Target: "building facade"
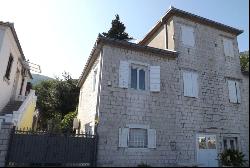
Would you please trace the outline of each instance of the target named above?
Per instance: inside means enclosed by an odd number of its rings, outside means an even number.
[[[0,22],[0,122],[12,122],[16,126],[20,128],[32,128],[32,122],[36,105],[36,99],[35,92],[32,90],[26,89],[28,81],[33,78],[30,72],[29,65],[25,58],[14,27],[13,23],[4,22]]]
[[[179,166],[184,165],[195,166],[219,166],[217,155],[225,149],[237,149],[243,152],[249,161],[249,75],[241,73],[237,37],[242,31],[178,9],[171,7],[166,14],[146,36],[137,44],[111,39],[99,36],[77,85],[81,88],[78,111],[78,118],[81,122],[81,130],[86,133],[97,133],[99,137],[97,162],[99,166],[136,166],[142,162],[154,166]]]

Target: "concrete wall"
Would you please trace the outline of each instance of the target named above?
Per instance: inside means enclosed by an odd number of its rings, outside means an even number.
[[[174,39],[174,25],[173,18],[171,18],[166,22],[167,32],[167,49],[174,50],[175,50]]]
[[[152,35],[152,37],[144,44],[152,47],[163,49],[166,49],[165,43],[166,37],[166,30],[164,26],[162,26],[159,30]]]
[[[96,113],[97,99],[98,89],[100,70],[100,56],[98,56],[86,79],[80,90],[79,101],[78,109],[78,113],[77,118],[80,119],[81,123],[81,131],[84,132],[85,132],[85,124],[87,124],[89,123],[92,128],[92,134],[94,130],[95,117]],[[95,90],[93,92],[93,77],[95,69],[96,71],[97,69]]]
[[[36,101],[36,97],[34,100],[33,98],[29,104],[27,104],[27,108],[26,106],[24,113],[23,111],[23,115],[17,127],[21,129],[25,128],[26,129],[30,129],[32,128],[33,120],[33,116],[35,115]]]

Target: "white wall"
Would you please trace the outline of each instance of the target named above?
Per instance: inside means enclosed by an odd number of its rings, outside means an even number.
[[[10,100],[12,96],[14,81],[16,74],[18,68],[20,72],[17,81],[18,82],[17,87],[17,91],[15,95],[18,95],[20,90],[21,82],[22,79],[21,74],[21,62],[18,60],[21,59],[21,54],[18,48],[12,33],[9,27],[4,26],[0,26],[0,112],[4,107]],[[5,77],[4,78],[10,54],[11,53],[14,59],[13,62],[11,69],[9,82]]]
[[[96,111],[97,100],[98,88],[99,81],[100,67],[100,57],[99,55],[94,64],[94,65],[88,74],[82,86],[81,86],[79,98],[78,113],[78,114],[77,118],[80,119],[81,123],[81,131],[85,132],[85,124],[91,123],[90,124],[90,125],[92,128],[92,134],[94,130],[94,126]],[[97,69],[95,91],[93,91],[93,76],[95,69]],[[82,93],[82,97],[81,95]]]

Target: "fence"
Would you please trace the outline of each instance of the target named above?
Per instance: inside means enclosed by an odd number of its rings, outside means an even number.
[[[6,166],[96,166],[97,137],[96,135],[78,134],[67,134],[51,133],[40,131],[25,131],[17,130],[13,127],[10,137],[9,146],[6,161]]]

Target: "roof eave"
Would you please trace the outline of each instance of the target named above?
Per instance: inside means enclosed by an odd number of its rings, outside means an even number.
[[[213,27],[217,27],[215,26],[216,24],[218,29],[223,29],[221,30],[226,31],[233,34],[237,35],[237,36],[244,32],[243,30],[237,29],[215,21],[208,19],[205,18],[188,12],[172,7],[171,7],[161,19],[162,20],[158,21],[154,27],[150,29],[150,31],[146,34],[142,40],[137,43],[143,45],[151,36],[153,34],[170,18],[175,15],[177,16],[181,16],[187,18],[188,18],[191,20],[200,20],[198,21],[206,24],[211,23],[209,24],[214,26]]]
[[[167,56],[170,58],[174,59],[178,56],[178,52],[177,51],[169,50],[165,50],[147,46],[144,46],[137,44],[125,41],[117,40],[118,39],[113,39],[101,36],[102,35],[99,35],[91,52],[83,71],[78,81],[77,86],[80,87],[81,87],[92,65],[90,64],[94,62],[94,60],[93,55],[100,51],[103,45],[107,44],[108,45],[114,45],[123,47],[127,47],[141,51],[147,51],[158,55]]]

